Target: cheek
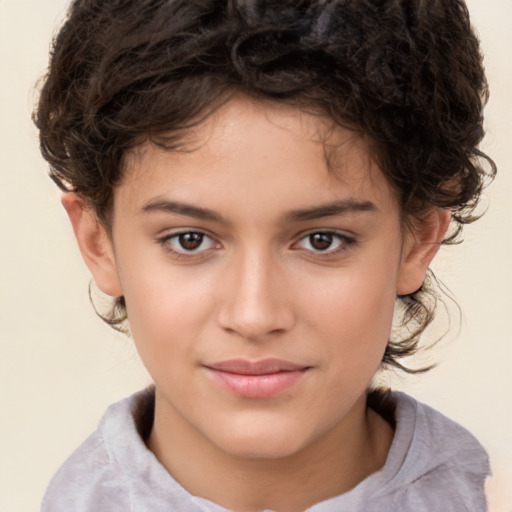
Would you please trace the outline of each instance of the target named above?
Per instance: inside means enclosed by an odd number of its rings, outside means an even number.
[[[347,362],[347,367],[353,368],[354,363],[358,361],[360,365],[378,366],[388,341],[391,330],[396,296],[396,268],[392,265],[383,265],[378,261],[367,261],[366,264],[353,266],[349,269],[343,269],[335,276],[324,280],[324,285],[321,289],[310,287],[311,291],[308,295],[308,303],[310,310],[314,315],[309,317],[317,330],[323,333],[327,341],[324,345],[329,351],[329,356]]]
[[[136,346],[142,359],[152,374],[164,361],[167,365],[180,358],[192,358],[193,354],[194,340],[198,339],[212,315],[212,306],[215,302],[213,283],[210,276],[196,272],[192,275],[192,269],[178,272],[169,264],[131,265],[127,263],[121,279],[131,331]]]

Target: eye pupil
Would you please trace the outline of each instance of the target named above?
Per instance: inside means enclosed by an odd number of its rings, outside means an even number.
[[[203,241],[204,235],[200,233],[188,232],[190,233],[183,233],[179,235],[179,242],[182,248],[186,250],[192,250],[196,249],[201,245]]]
[[[309,236],[310,242],[312,247],[317,250],[325,250],[330,248],[332,244],[333,240],[333,235],[328,233],[315,233]]]

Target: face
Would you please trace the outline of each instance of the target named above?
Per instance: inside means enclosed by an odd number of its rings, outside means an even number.
[[[372,162],[365,141],[322,118],[307,115],[289,107],[235,97],[189,135],[190,152],[168,152],[148,143],[128,155],[125,181],[115,190],[112,230],[112,252],[120,293],[124,294],[133,339],[157,387],[157,416],[176,422],[222,451],[244,457],[282,457],[302,450],[340,426],[350,422],[355,410],[361,410],[368,384],[378,368],[389,337],[394,306],[403,267],[404,241],[396,197],[379,168]]]

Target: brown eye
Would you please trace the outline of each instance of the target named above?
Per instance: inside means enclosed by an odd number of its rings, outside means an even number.
[[[193,232],[186,232],[188,233],[183,233],[178,236],[179,243],[182,248],[187,251],[192,251],[198,249],[201,245],[205,236],[201,233]]]
[[[333,240],[334,236],[330,233],[316,233],[309,235],[309,242],[312,248],[319,251],[324,251],[332,247]]]
[[[159,241],[166,250],[183,255],[189,255],[201,253],[219,247],[219,246],[213,239],[203,232],[195,231],[182,231],[182,232],[162,237]]]
[[[348,248],[356,243],[355,239],[342,233],[333,231],[315,231],[305,235],[293,245],[295,247],[313,253],[335,254]]]

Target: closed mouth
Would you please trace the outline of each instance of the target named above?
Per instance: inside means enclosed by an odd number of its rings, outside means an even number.
[[[241,359],[234,359],[211,364],[205,366],[214,382],[218,383],[223,389],[231,394],[244,399],[269,399],[277,396],[290,389],[301,380],[311,367],[293,363],[278,359],[268,359],[253,362]]]
[[[242,359],[233,359],[205,365],[208,368],[217,371],[249,376],[266,375],[274,374],[284,372],[290,372],[303,371],[309,369],[310,367],[278,359],[267,359],[254,362]]]

